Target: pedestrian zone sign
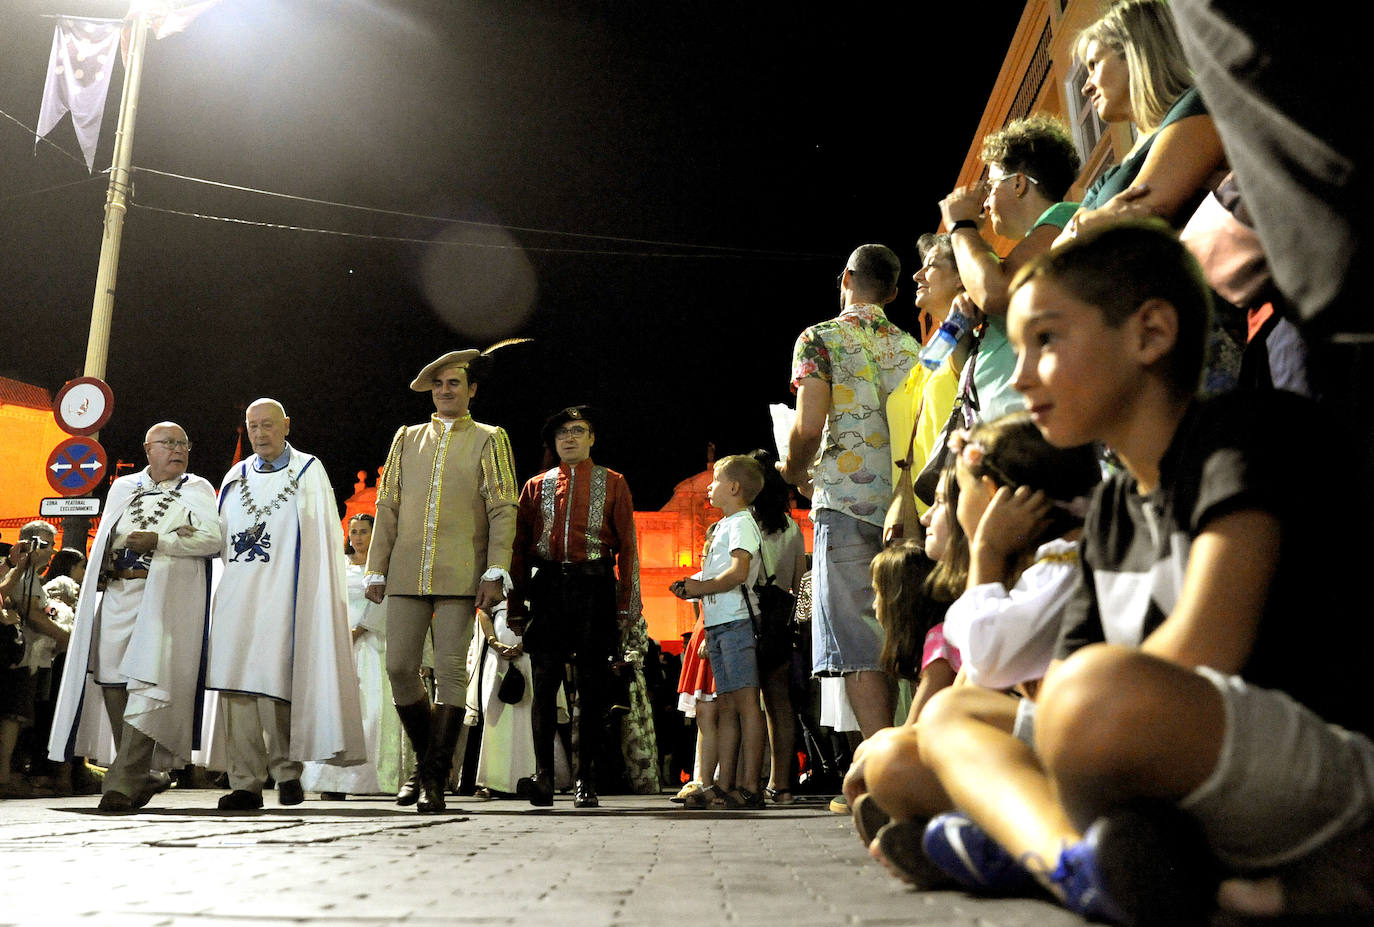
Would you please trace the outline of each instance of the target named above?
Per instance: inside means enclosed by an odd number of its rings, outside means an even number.
[[[73,437],[62,442],[53,450],[48,460],[45,474],[50,486],[62,496],[75,496],[85,494],[97,486],[105,474],[107,465],[106,453],[98,442],[88,437]]]
[[[54,497],[42,499],[40,503],[40,517],[99,516],[101,507],[101,500],[93,497],[79,497],[75,498]]]

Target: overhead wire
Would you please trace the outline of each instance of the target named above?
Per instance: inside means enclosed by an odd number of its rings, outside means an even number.
[[[511,225],[410,212],[283,193],[137,166],[131,171],[241,192],[317,205],[445,224],[552,236],[721,253],[721,257],[772,257],[782,259],[832,259],[833,255],[657,240]],[[478,246],[470,242],[437,242],[432,239],[347,232],[183,211],[135,203],[136,207],[214,221],[380,240]],[[709,257],[713,255],[591,249],[508,246],[520,250],[554,253],[620,255],[662,257]]]
[[[4,110],[0,110],[0,115],[18,125],[27,132],[34,135],[37,143],[47,145],[55,149],[69,159],[83,167],[87,167],[85,160],[70,153],[66,149],[52,141],[45,136],[39,136],[36,128],[28,125]]]
[[[13,200],[91,183],[95,181],[104,181],[108,170],[88,177],[44,188],[0,196],[0,202],[6,202]]]
[[[198,219],[287,231],[312,233],[358,239],[455,247],[463,247],[543,253],[691,259],[734,259],[738,260],[767,258],[777,260],[785,260],[813,256],[770,252],[749,254],[656,252],[623,250],[562,248],[490,242],[460,241],[363,233],[246,219],[238,217],[221,216],[147,205],[132,200],[129,205],[134,209]]]
[[[708,258],[725,259],[768,258],[785,260],[808,259],[830,259],[834,255],[649,239],[513,225],[426,214],[290,194],[133,165],[131,173],[155,176],[265,197],[387,216],[459,226],[659,248],[683,249],[679,251],[653,251],[618,249],[557,247],[446,240],[424,237],[373,234],[257,220],[162,207],[141,203],[132,195],[129,202],[131,208],[207,221],[359,239],[460,247],[520,250],[527,252],[665,258]],[[35,190],[0,196],[0,202],[56,191],[102,179],[110,172],[106,169],[82,179]],[[1,109],[0,114],[74,162],[84,167],[85,162],[51,140],[37,136],[37,130]]]

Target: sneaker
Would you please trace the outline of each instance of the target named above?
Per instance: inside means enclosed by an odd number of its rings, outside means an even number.
[[[926,827],[922,843],[925,852],[940,869],[967,889],[984,894],[1007,895],[1021,895],[1035,890],[1039,886],[1034,877],[1012,856],[966,815],[959,812],[951,812],[934,817]]]
[[[1131,925],[1198,925],[1206,923],[1215,898],[1219,875],[1198,823],[1170,803],[1144,800],[1124,806],[1096,819],[1079,842],[1065,847],[1049,880],[1061,892],[1065,906],[1084,917]]]
[[[842,794],[833,797],[830,801],[828,807],[830,812],[847,815],[851,813],[846,796]]]
[[[692,793],[702,791],[703,786],[700,782],[693,780],[683,785],[677,794],[669,799],[671,802],[681,804]]]

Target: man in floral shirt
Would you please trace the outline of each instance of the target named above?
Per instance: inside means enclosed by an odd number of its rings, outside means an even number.
[[[814,674],[845,676],[847,695],[865,737],[892,723],[892,695],[879,661],[883,636],[873,611],[868,564],[881,548],[882,523],[892,494],[888,424],[884,413],[888,395],[902,382],[920,350],[917,341],[889,321],[881,308],[895,298],[901,262],[886,246],[871,244],[855,249],[838,281],[842,311],[838,317],[806,328],[795,345],[790,384],[797,395],[797,413],[785,461],[778,466],[790,484],[813,483],[812,518],[815,523],[812,642]]]

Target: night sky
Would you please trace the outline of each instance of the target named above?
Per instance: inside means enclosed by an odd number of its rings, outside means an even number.
[[[915,237],[938,226],[938,200],[953,185],[1021,12],[1018,3],[985,4],[974,23],[956,4],[537,2],[495,0],[225,0],[182,33],[150,44],[134,144],[135,192],[125,227],[108,368],[116,415],[100,436],[111,457],[140,462],[143,429],[160,418],[181,421],[193,439],[192,469],[217,483],[231,460],[242,405],[265,394],[282,400],[292,418],[292,443],[322,458],[342,499],[360,468],[376,472],[397,426],[427,419],[430,398],[406,389],[416,371],[441,353],[519,335],[536,341],[507,350],[474,402],[474,416],[509,430],[522,480],[540,466],[539,424],[556,408],[587,401],[606,410],[594,457],[627,475],[641,510],[662,507],[676,483],[703,468],[709,441],[723,454],[772,444],[766,404],[787,401],[790,348],[802,327],[836,314],[835,278],[853,246],[875,240],[895,248],[905,265],[893,319],[910,326]],[[69,157],[0,116],[0,374],[55,390],[83,370],[107,179],[31,194],[88,177],[68,119],[49,136]],[[6,0],[0,7],[0,109],[31,127],[36,122],[54,23],[41,14],[122,17],[123,0]],[[152,174],[153,170],[413,216],[345,209],[218,188]],[[95,169],[110,166],[123,68],[111,87]],[[209,221],[157,209],[350,232],[354,238]]]

